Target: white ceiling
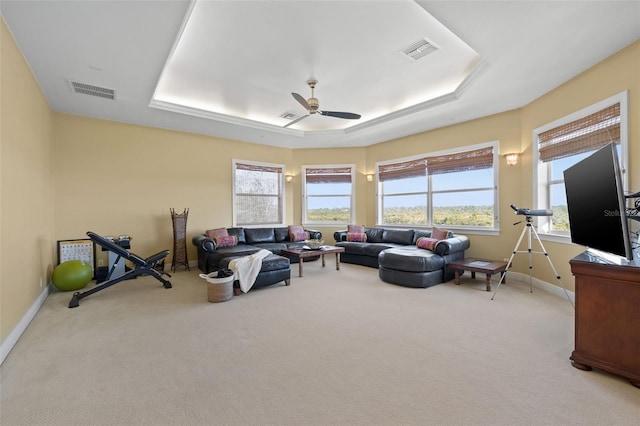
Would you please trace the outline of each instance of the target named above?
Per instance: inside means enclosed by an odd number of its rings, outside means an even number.
[[[0,10],[54,111],[63,112],[290,148],[364,146],[521,107],[640,38],[640,1],[413,1],[405,0],[375,1],[190,1],[186,0],[96,1],[0,1]],[[358,120],[347,120],[315,114],[283,127],[308,112],[290,94],[296,92],[306,99],[312,96],[306,82],[310,77],[320,81],[315,91],[321,110],[354,112],[363,116]],[[69,80],[115,90],[115,101],[72,92]],[[416,61],[399,52],[423,37],[439,48],[434,52]]]

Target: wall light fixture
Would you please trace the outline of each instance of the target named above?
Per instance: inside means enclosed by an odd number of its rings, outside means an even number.
[[[519,153],[508,153],[504,155],[506,159],[507,165],[512,166],[517,165],[518,161]]]

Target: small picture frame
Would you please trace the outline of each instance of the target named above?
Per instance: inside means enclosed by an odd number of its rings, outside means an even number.
[[[95,265],[96,261],[95,246],[91,239],[73,239],[69,240],[57,240],[57,264],[59,264],[69,260],[80,260],[90,265],[95,276]]]

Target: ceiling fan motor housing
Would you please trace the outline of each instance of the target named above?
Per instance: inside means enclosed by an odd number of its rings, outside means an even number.
[[[309,111],[311,114],[316,113],[319,107],[319,102],[317,98],[312,97],[308,99],[307,102],[309,106]]]

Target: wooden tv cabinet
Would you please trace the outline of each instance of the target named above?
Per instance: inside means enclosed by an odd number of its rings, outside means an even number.
[[[573,258],[570,262],[572,272],[575,277],[575,348],[570,358],[574,367],[588,371],[593,367],[627,378],[633,386],[640,387],[640,267],[628,265],[614,265],[606,263],[586,252]]]

